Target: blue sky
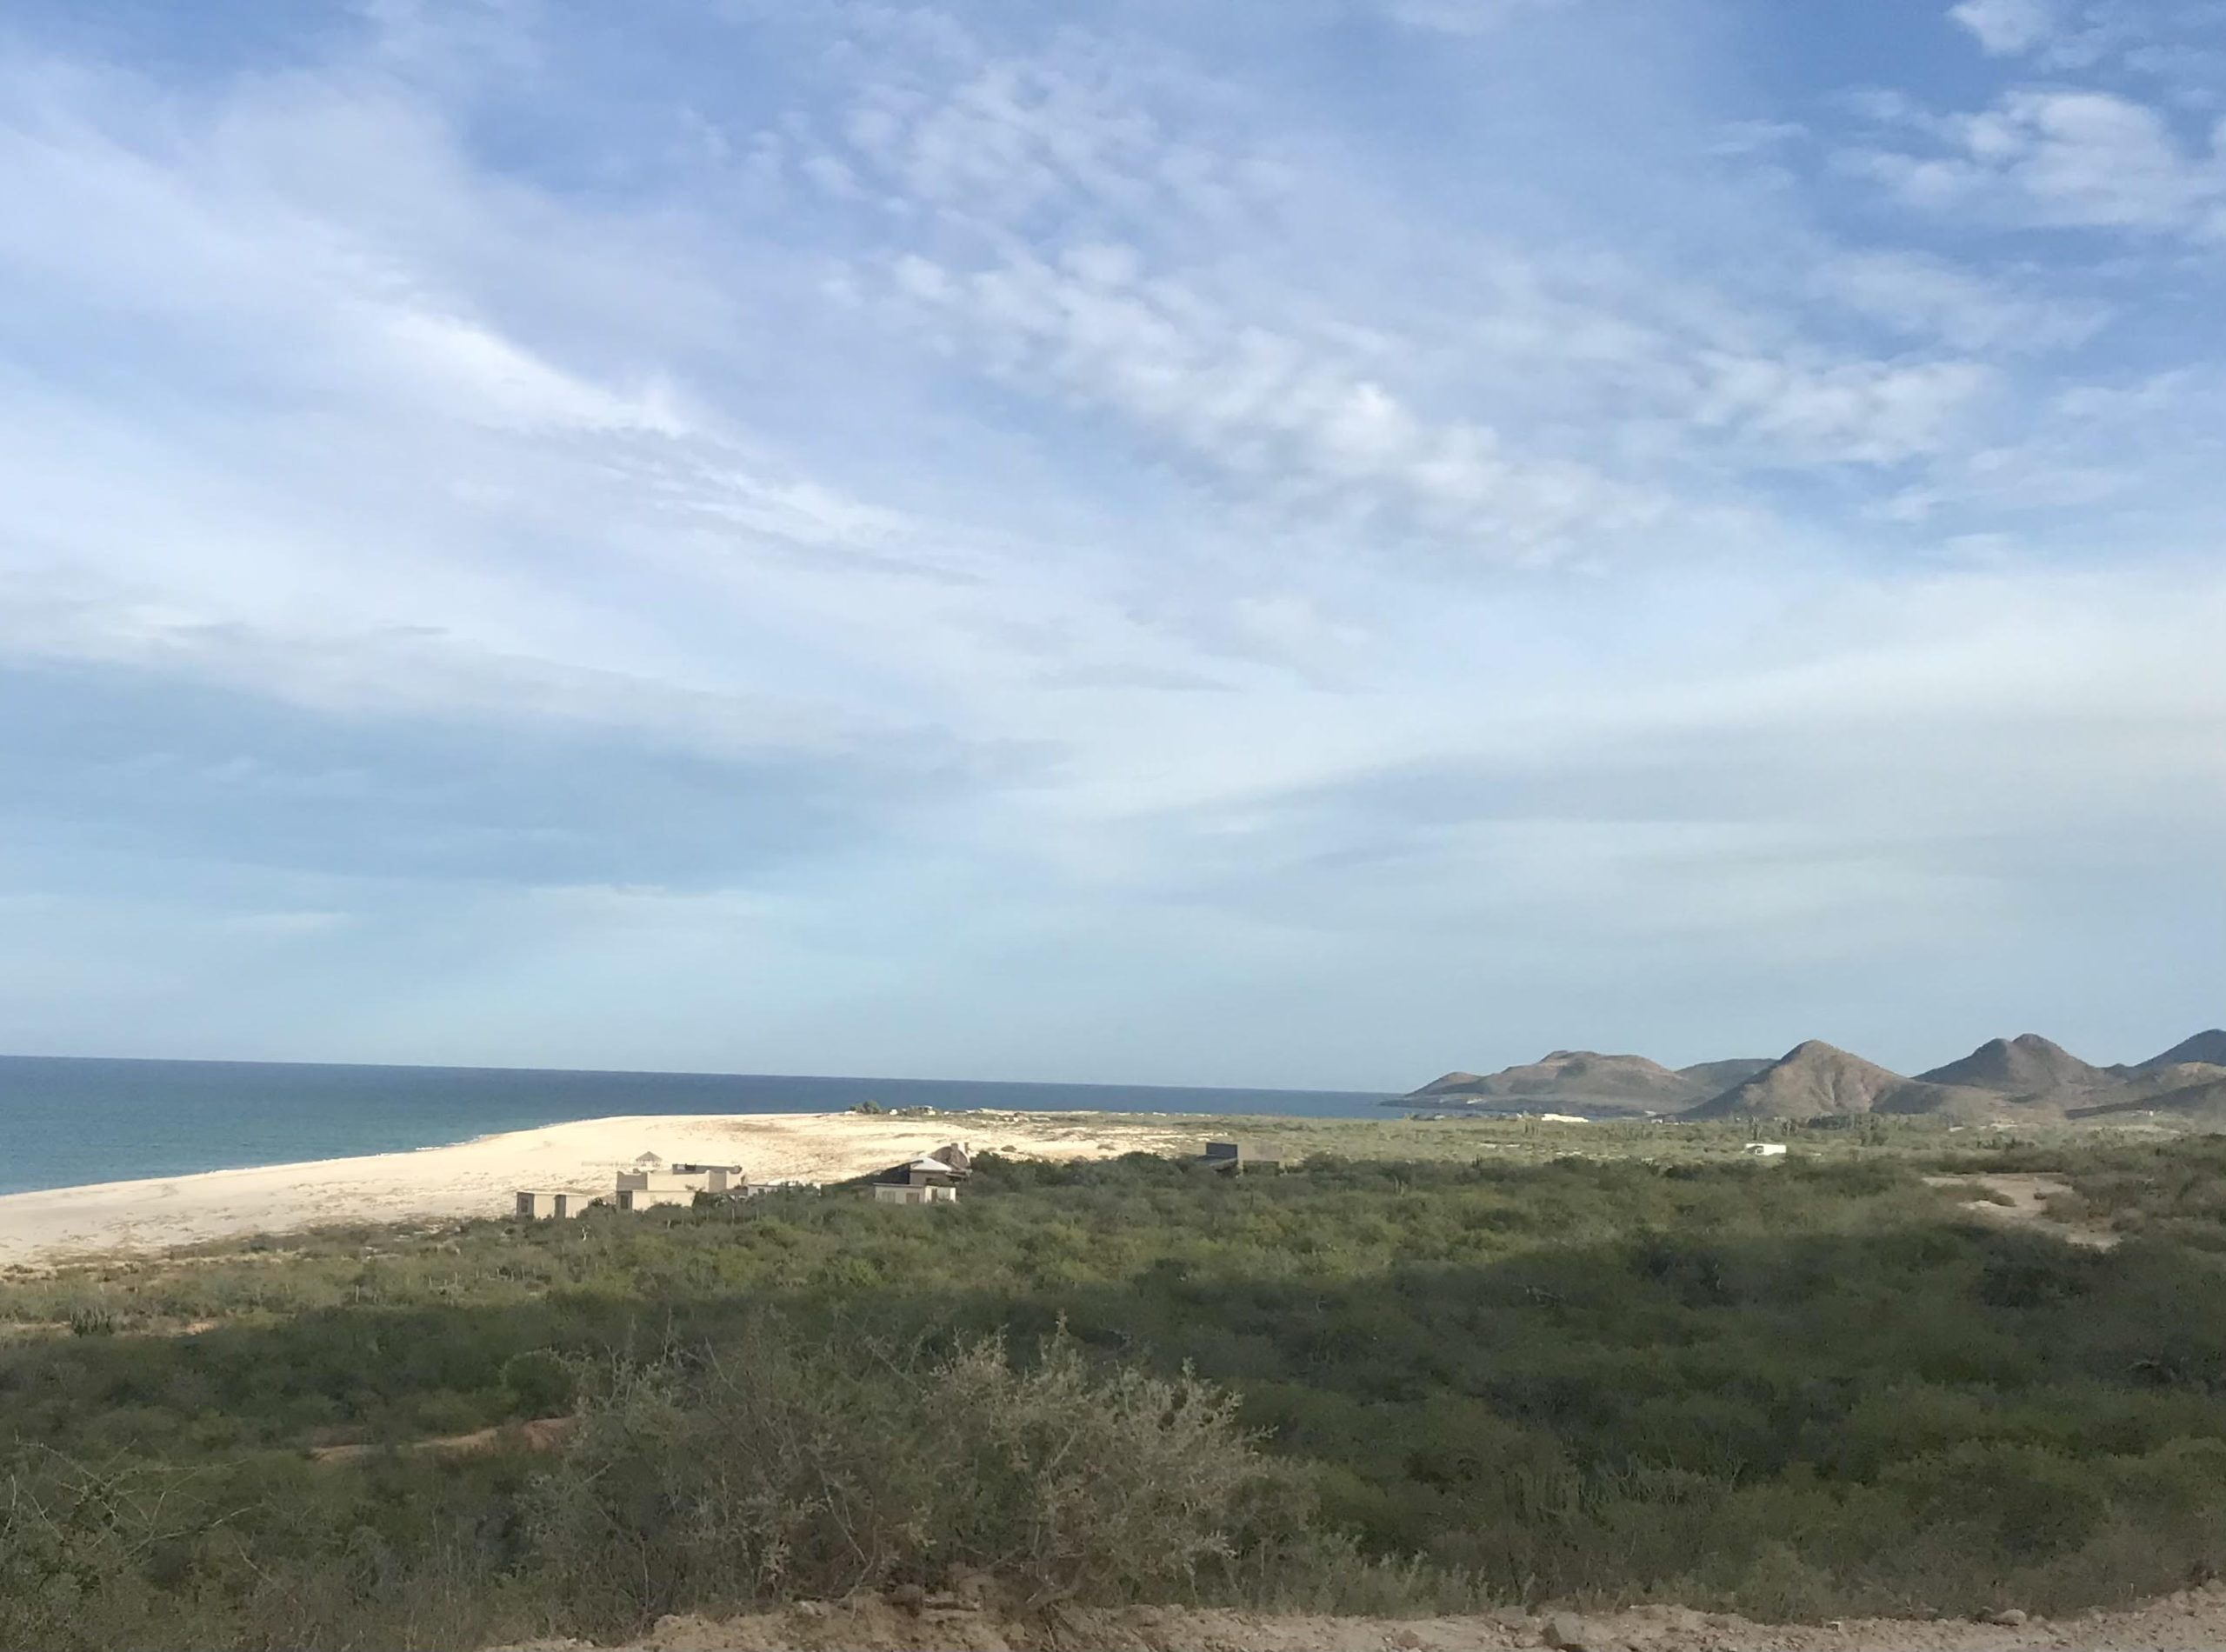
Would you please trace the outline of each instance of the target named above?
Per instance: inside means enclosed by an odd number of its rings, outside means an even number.
[[[2100,1060],[2136,1059],[2226,1016],[2226,7],[2213,0],[1092,0],[914,6],[892,0],[363,0],[17,2],[0,33],[0,1049],[1376,1088],[1581,1044],[1689,1062],[1827,1038],[1909,1069],[2030,1028]]]

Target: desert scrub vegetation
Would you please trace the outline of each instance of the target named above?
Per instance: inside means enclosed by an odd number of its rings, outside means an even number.
[[[539,1634],[615,1635],[666,1611],[898,1583],[992,1588],[1016,1603],[1166,1598],[1394,1612],[1498,1602],[1674,1600],[1775,1615],[2070,1608],[2169,1589],[2226,1561],[2226,1277],[2220,1273],[2226,1142],[1973,1144],[1934,1137],[1760,1163],[1724,1156],[1312,1162],[1303,1173],[1232,1179],[1150,1157],[1063,1166],[985,1162],[961,1204],[929,1211],[801,1196],[571,1222],[355,1233],[0,1285],[0,1645],[452,1645]],[[2059,1176],[2124,1242],[2102,1252],[1986,1222],[1923,1174],[2010,1169]],[[570,1411],[581,1419],[556,1455],[502,1434],[470,1454],[383,1449]],[[370,1445],[346,1463],[313,1461],[314,1447]]]
[[[796,1595],[829,1599],[887,1585],[992,1585],[1015,1606],[1193,1595],[1270,1539],[1287,1542],[1303,1534],[1306,1501],[1296,1479],[1257,1454],[1230,1396],[1187,1373],[1163,1378],[1134,1367],[1096,1367],[1070,1339],[1055,1334],[1022,1366],[991,1336],[939,1352],[845,1337],[810,1346],[760,1323],[728,1350],[615,1368],[596,1385],[574,1449],[537,1483],[528,1510],[536,1555],[548,1569],[566,1622],[615,1633],[685,1607],[735,1606]]]

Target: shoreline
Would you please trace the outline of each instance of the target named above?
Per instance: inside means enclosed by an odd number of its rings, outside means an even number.
[[[1004,1156],[1075,1159],[1188,1145],[1203,1138],[1217,1122],[1210,1115],[980,1110],[921,1116],[844,1112],[614,1116],[483,1136],[438,1147],[108,1182],[0,1195],[0,1267],[37,1267],[251,1236],[359,1223],[511,1216],[519,1189],[609,1194],[617,1170],[650,1151],[670,1162],[739,1162],[753,1181],[835,1182],[870,1173],[957,1139]]]

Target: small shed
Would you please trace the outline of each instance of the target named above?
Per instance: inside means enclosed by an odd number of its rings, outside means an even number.
[[[520,1190],[516,1194],[516,1216],[520,1220],[566,1219],[575,1214],[574,1204],[577,1196],[563,1191]]]
[[[1238,1142],[1210,1141],[1206,1144],[1202,1161],[1210,1168],[1226,1174],[1240,1174],[1249,1169],[1269,1169],[1281,1171],[1285,1166],[1285,1159],[1279,1151],[1254,1149]]]
[[[1788,1154],[1788,1147],[1782,1143],[1756,1142],[1744,1144],[1743,1150],[1746,1155],[1760,1158],[1781,1157]]]

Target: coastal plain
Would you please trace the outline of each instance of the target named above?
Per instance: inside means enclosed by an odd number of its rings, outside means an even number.
[[[570,1122],[417,1150],[128,1180],[0,1196],[0,1268],[35,1267],[334,1228],[508,1217],[522,1189],[608,1196],[616,1172],[648,1152],[665,1160],[740,1163],[752,1182],[833,1183],[864,1176],[956,1140],[1004,1158],[1054,1162],[1109,1158],[1129,1153],[1195,1156],[1209,1139],[1235,1137],[1300,1161],[1310,1156],[1400,1161],[1542,1160],[1569,1155],[1673,1162],[1737,1156],[1756,1130],[1753,1122],[1575,1121],[1471,1113],[1443,1117],[1361,1119],[918,1109],[884,1114],[624,1116]],[[1966,1146],[2011,1139],[2000,1131],[1963,1130],[1929,1121],[1876,1119],[1863,1136],[1803,1131],[1799,1151],[1808,1156]],[[2020,1142],[2101,1135],[2134,1139],[2164,1133],[2156,1123],[2130,1118],[2085,1129],[2043,1122],[2016,1133]]]

